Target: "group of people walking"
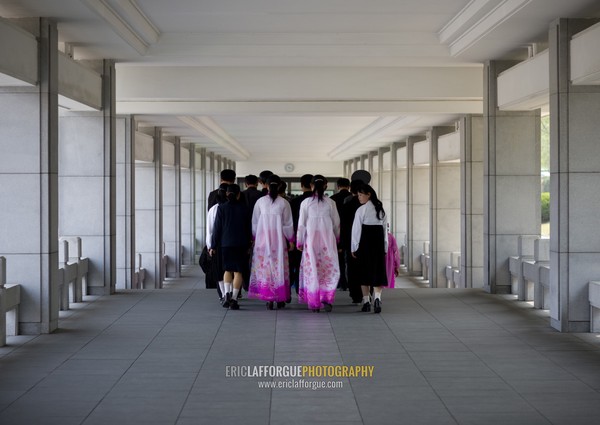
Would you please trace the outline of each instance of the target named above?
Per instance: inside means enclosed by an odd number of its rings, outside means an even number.
[[[331,198],[325,194],[328,182],[324,175],[304,175],[301,180],[303,194],[291,200],[286,198],[280,177],[268,171],[262,172],[259,177],[251,175],[245,178],[246,190],[242,191],[235,181],[235,170],[222,170],[221,175],[221,186],[209,195],[207,222],[207,247],[223,307],[238,310],[242,287],[246,288],[249,298],[265,301],[268,309],[283,308],[291,301],[292,286],[296,289],[299,303],[306,304],[312,312],[332,311],[337,287],[348,288],[353,302],[362,304],[361,311],[380,313],[382,308],[381,296],[383,287],[388,285],[388,274],[398,272],[397,264],[392,271],[386,271],[386,255],[388,248],[387,218],[382,204],[373,188],[368,184],[370,176],[366,171],[354,172],[351,184],[348,179],[339,179],[338,187],[346,181],[350,183],[350,191],[341,190]]]

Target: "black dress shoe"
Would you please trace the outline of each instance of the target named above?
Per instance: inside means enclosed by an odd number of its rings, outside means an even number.
[[[313,309],[311,310],[315,313],[319,313],[320,311],[320,309]]]
[[[234,310],[239,310],[239,305],[236,299],[234,299],[230,301],[229,309]]]
[[[229,308],[231,301],[232,297],[232,293],[230,292],[228,292],[225,297],[223,302],[222,305],[225,308]]]
[[[370,312],[371,310],[371,306],[370,302],[363,303],[361,311],[364,312]]]
[[[270,301],[266,303],[266,308],[269,310],[273,310],[274,308],[274,302],[272,301]]]
[[[286,303],[284,302],[277,302],[277,309],[283,309],[285,307]]]
[[[381,303],[379,299],[375,299],[374,304],[374,313],[378,314],[379,313],[381,312]]]
[[[332,304],[325,302],[321,303],[324,305],[324,310],[327,312],[331,312],[332,310],[332,306],[333,308]]]

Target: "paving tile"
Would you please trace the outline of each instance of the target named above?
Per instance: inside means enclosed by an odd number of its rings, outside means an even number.
[[[198,268],[183,268],[190,275],[170,280],[163,290],[122,291],[115,295],[90,297],[60,317],[60,329],[56,334],[14,339],[11,346],[0,350],[0,424],[158,425],[211,423],[220,424],[395,424],[425,425],[466,424],[591,424],[600,416],[600,338],[579,334],[561,334],[549,327],[547,315],[509,299],[475,290],[421,289],[404,277],[401,289],[384,292],[384,312],[380,315],[359,313],[343,293],[338,295],[332,314],[314,314],[295,302],[280,311],[267,311],[261,301],[243,299],[240,312],[225,311],[218,303],[214,291],[205,289]],[[226,366],[258,366],[351,365],[372,365],[375,374],[368,378],[256,378],[226,376]],[[315,388],[321,381],[340,384],[338,388]],[[305,387],[298,388],[298,379],[303,379]]]

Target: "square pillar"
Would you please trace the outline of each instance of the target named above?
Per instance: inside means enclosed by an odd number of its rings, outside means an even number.
[[[461,276],[461,288],[484,288],[484,267],[483,242],[484,210],[483,206],[484,180],[484,171],[483,160],[484,154],[483,125],[483,116],[468,115],[462,118],[459,125],[461,140],[461,222],[460,228],[461,232],[461,262],[460,266]]]
[[[181,264],[188,265],[195,264],[195,210],[194,195],[195,189],[194,172],[194,144],[180,144],[181,153],[180,154],[180,165],[181,205],[180,215],[181,217],[181,237],[182,255]]]
[[[134,142],[135,122],[131,116],[121,116],[116,119],[116,196],[117,200],[116,209],[117,230],[116,235],[116,266],[117,270],[116,289],[130,289],[134,288],[135,256],[135,162],[135,147]]]
[[[438,158],[438,141],[440,136],[454,132],[456,127],[433,127],[429,133],[430,147],[430,266],[430,284],[431,288],[440,287],[446,287],[445,267],[450,264],[450,253],[459,251],[461,243],[460,226],[460,163],[456,162],[440,162]]]
[[[144,288],[155,289],[162,288],[163,267],[162,263],[163,241],[162,186],[162,135],[159,128],[148,130],[149,134],[138,131],[135,134],[136,155],[135,174],[135,239],[136,253],[141,255],[143,264],[146,271],[144,284]],[[143,145],[146,149],[145,156],[141,149]],[[137,159],[144,155],[144,160]]]
[[[164,271],[166,277],[172,278],[176,278],[180,276],[181,253],[181,228],[180,205],[181,200],[180,191],[180,142],[178,137],[172,143],[163,141],[163,168],[162,172],[163,178],[162,190],[163,232],[164,251],[163,254],[167,256],[167,261],[163,266],[167,268]]]
[[[422,275],[422,266],[420,262],[420,255],[423,250],[424,243],[429,240],[429,225],[430,179],[429,164],[415,164],[415,144],[419,142],[426,143],[422,137],[411,137],[407,137],[407,232],[407,253],[406,264],[409,274],[414,275]]]
[[[540,143],[540,111],[500,111],[497,106],[497,78],[501,72],[515,65],[515,62],[490,61],[484,65],[484,134],[487,141],[487,147],[484,151],[484,261],[484,288],[491,293],[507,294],[511,292],[511,280],[508,263],[508,258],[517,252],[519,236],[523,234],[539,234],[541,230],[541,222]]]
[[[103,110],[98,112],[62,112],[59,123],[60,127],[59,157],[60,165],[59,181],[60,185],[59,198],[60,209],[59,232],[61,237],[81,237],[83,254],[90,259],[87,293],[93,295],[113,294],[116,286],[116,126],[115,103],[115,69],[113,61],[104,61],[102,70],[103,92]]]
[[[392,157],[393,185],[394,197],[393,202],[394,206],[393,225],[393,231],[399,248],[407,242],[407,227],[408,223],[407,212],[407,151],[405,142],[397,142],[392,145]],[[406,263],[406,258],[402,260]]]
[[[588,298],[588,282],[597,280],[600,275],[600,218],[597,211],[600,201],[600,144],[598,138],[600,123],[598,116],[600,109],[600,86],[574,86],[570,79],[570,42],[573,35],[596,22],[592,20],[580,20],[558,19],[550,25],[550,101],[551,129],[550,133],[551,159],[550,291],[550,309],[551,323],[554,328],[564,332],[586,332],[590,330],[590,310]]]
[[[29,87],[0,87],[0,185],[0,195],[5,207],[0,209],[0,256],[4,256],[9,266],[6,277],[9,282],[22,285],[19,324],[19,334],[50,333],[57,329],[59,306],[58,271],[58,67],[58,37],[56,23],[46,19],[39,19],[36,24],[39,47],[39,85]]]
[[[206,228],[205,226],[207,210],[207,200],[209,192],[207,189],[207,157],[205,148],[195,150],[194,176],[195,186],[194,198],[195,206],[195,221],[196,255],[199,256],[203,248],[206,244]]]

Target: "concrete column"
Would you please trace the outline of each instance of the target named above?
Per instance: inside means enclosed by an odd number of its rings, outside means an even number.
[[[379,197],[380,189],[380,167],[379,169],[380,163],[380,159],[377,151],[371,151],[368,155],[368,166],[367,170],[371,173],[371,180],[369,184],[373,187],[378,195]]]
[[[422,267],[420,261],[420,255],[423,251],[423,243],[429,240],[429,199],[430,183],[429,167],[427,164],[415,165],[415,144],[419,142],[425,142],[422,137],[412,137],[407,137],[407,252],[406,265],[409,273],[412,275],[420,275],[422,272]]]
[[[484,154],[483,129],[483,117],[470,115],[462,118],[460,122],[461,150],[461,188],[460,192],[461,204],[461,262],[460,266],[461,276],[461,286],[465,288],[484,288],[483,228],[484,224],[483,192],[484,174],[483,158]]]
[[[550,25],[550,101],[551,129],[550,133],[551,155],[551,216],[550,295],[550,311],[552,327],[565,332],[586,332],[590,330],[590,311],[588,297],[588,281],[597,280],[600,275],[600,217],[597,212],[600,205],[600,145],[597,138],[600,133],[600,121],[597,114],[600,109],[600,86],[573,86],[570,80],[570,40],[573,35],[595,22],[588,20],[575,20],[559,19]]]
[[[504,62],[492,61],[485,64],[484,71],[484,134],[487,140],[487,148],[484,153],[484,265],[484,277],[485,289],[492,293],[511,293],[511,282],[507,258],[517,252],[519,235],[528,234],[539,234],[541,230],[540,135],[540,111],[500,111],[497,107],[497,77],[503,71],[513,66],[515,62]]]
[[[408,221],[407,214],[407,150],[404,142],[397,142],[393,144],[392,155],[393,184],[394,196],[394,213],[393,230],[399,248],[406,242]]]
[[[196,255],[199,256],[202,250],[205,245],[207,204],[208,193],[206,179],[207,181],[207,158],[205,148],[196,150],[195,155],[194,177],[195,185],[195,226],[196,248]]]
[[[430,266],[430,287],[446,287],[445,267],[450,264],[450,252],[460,251],[461,238],[460,233],[460,163],[454,162],[440,162],[438,158],[438,141],[440,136],[455,131],[455,127],[433,127],[429,133],[430,145]]]
[[[104,61],[102,69],[103,79],[103,110],[99,112],[62,112],[60,119],[59,159],[60,163],[59,182],[59,202],[60,208],[59,233],[61,237],[81,237],[83,254],[90,259],[87,293],[93,295],[114,294],[116,283],[116,128],[115,105],[114,62]]]
[[[163,203],[162,207],[163,215],[163,231],[164,253],[168,256],[168,260],[166,264],[166,277],[175,278],[180,276],[181,252],[181,228],[180,205],[181,200],[180,191],[180,142],[178,138],[172,142],[163,141]]]
[[[195,185],[193,169],[195,157],[194,153],[194,144],[181,144],[181,213],[181,234],[182,256],[182,264],[189,265],[195,263],[195,205],[194,201]]]
[[[142,261],[146,272],[144,288],[162,288],[162,236],[163,223],[162,206],[162,159],[161,130],[157,128],[152,131],[152,135],[136,132],[135,138],[150,141],[151,161],[136,162],[135,167],[135,220],[136,250],[142,257]],[[136,158],[138,147],[138,140],[136,140]]]
[[[380,148],[378,152],[379,166],[379,190],[377,194],[383,205],[385,210],[388,222],[391,226],[393,223],[393,211],[392,207],[393,201],[391,155],[391,151],[390,146],[386,148]]]
[[[133,274],[135,270],[135,201],[135,147],[134,143],[135,123],[131,116],[122,116],[116,118],[116,174],[117,178],[116,191],[117,204],[116,209],[117,232],[116,237],[116,264],[117,272],[116,289],[131,289],[133,285]]]
[[[35,34],[39,41],[39,85],[29,87],[0,87],[0,197],[3,201],[4,208],[0,208],[0,255],[5,257],[10,266],[6,277],[9,282],[22,284],[19,333],[28,334],[50,333],[58,327],[59,298],[58,293],[58,74],[58,37],[56,23],[41,18],[36,24],[39,32]]]
[[[206,152],[205,155],[206,156],[205,163],[206,167],[205,172],[205,184],[206,198],[210,192],[218,187],[219,183],[219,175],[215,172],[216,164],[215,156],[213,152]]]

